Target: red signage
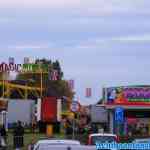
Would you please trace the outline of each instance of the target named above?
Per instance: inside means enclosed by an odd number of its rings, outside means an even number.
[[[127,122],[128,124],[137,123],[138,122],[138,118],[127,118]]]
[[[86,88],[86,97],[88,97],[88,98],[92,96],[92,89],[90,88]]]
[[[41,107],[42,105],[41,111],[42,111],[41,115],[42,121],[49,122],[56,122],[57,118],[57,99],[54,97],[47,97],[42,100],[42,104]]]
[[[19,72],[21,70],[21,66],[23,65],[19,64],[10,63],[8,64],[3,62],[3,63],[0,64],[0,72],[5,72],[14,71]]]

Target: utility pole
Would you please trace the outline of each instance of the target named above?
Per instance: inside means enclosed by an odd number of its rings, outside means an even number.
[[[2,72],[2,85],[3,83],[2,88],[3,86],[2,94],[3,99],[4,98],[5,86],[4,76],[4,72]]]
[[[74,116],[73,117],[73,137],[71,138],[75,139],[75,113],[73,111]]]
[[[29,98],[28,97],[28,81],[26,81],[25,92],[25,99]]]
[[[42,95],[43,85],[43,73],[41,68],[40,70],[41,82],[41,90],[40,93],[41,91],[40,95],[42,99],[43,93]]]

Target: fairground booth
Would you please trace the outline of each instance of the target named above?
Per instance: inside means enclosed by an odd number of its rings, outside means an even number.
[[[114,133],[120,136],[127,137],[146,137],[150,136],[150,86],[124,86],[120,87],[115,87],[105,88],[104,91],[104,101],[105,107],[108,111],[109,125],[109,129],[111,133]]]

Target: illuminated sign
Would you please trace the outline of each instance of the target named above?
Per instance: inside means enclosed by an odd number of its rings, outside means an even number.
[[[107,88],[105,92],[106,92],[106,98],[108,103],[124,103],[141,102],[150,102],[150,86],[136,86],[134,87],[119,87]]]
[[[22,71],[25,72],[31,72],[29,71],[34,72],[36,72],[39,71],[37,72],[42,71],[48,72],[49,70],[49,65],[47,64],[23,64],[22,67]]]
[[[128,98],[131,102],[132,100],[136,100],[139,99],[137,100],[144,99],[150,99],[150,88],[125,88],[124,90],[124,94],[126,98]]]
[[[49,70],[49,65],[45,64],[18,64],[10,63],[8,64],[3,62],[3,63],[0,64],[0,72],[8,72],[12,71],[19,72],[37,72],[41,71],[45,72],[43,71],[48,72]]]

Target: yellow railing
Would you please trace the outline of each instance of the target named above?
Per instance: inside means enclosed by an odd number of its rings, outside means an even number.
[[[0,85],[4,87],[2,88],[6,88],[3,90],[2,98],[3,97],[9,98],[11,90],[13,89],[17,90],[17,91],[20,95],[22,98],[27,99],[27,96],[29,92],[36,96],[36,97],[40,97],[41,93],[44,89],[40,87],[35,87],[27,85],[22,85],[11,83],[10,83],[7,81],[0,81]]]

